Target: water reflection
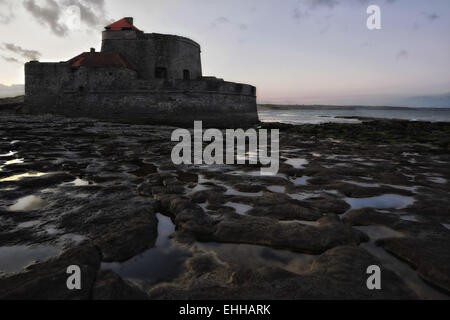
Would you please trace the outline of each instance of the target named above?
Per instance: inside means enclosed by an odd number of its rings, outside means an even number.
[[[253,209],[253,207],[248,205],[241,204],[239,203],[228,202],[224,204],[224,206],[233,208],[238,214],[244,215],[244,214],[252,209]]]
[[[414,203],[415,199],[411,197],[392,194],[387,194],[379,196],[366,198],[345,198],[344,200],[350,205],[352,210],[364,208],[392,209],[401,209],[405,208]]]
[[[185,260],[191,255],[188,249],[175,246],[168,237],[175,231],[175,227],[169,217],[158,214],[158,237],[154,248],[152,248],[141,254],[123,263],[103,263],[101,268],[113,270],[121,276],[126,279],[132,280],[141,285],[144,289],[148,289],[153,285],[160,282],[170,282],[180,274],[183,269]]]
[[[267,189],[268,190],[271,192],[276,193],[285,193],[285,187],[281,186],[273,185],[272,186],[268,186]]]
[[[368,251],[373,255],[379,259],[384,267],[392,271],[398,275],[405,283],[409,287],[418,295],[420,299],[444,299],[449,300],[448,296],[438,291],[427,284],[421,279],[418,275],[408,264],[401,261],[394,257],[388,253],[382,248],[376,246],[372,240],[371,242],[367,243],[361,244],[361,246]]]
[[[378,226],[372,225],[370,226],[355,226],[354,228],[359,230],[367,234],[371,240],[375,241],[379,239],[385,238],[402,237],[403,237],[403,234],[387,227],[383,226]]]
[[[28,173],[30,172],[22,174],[11,176],[6,178],[0,179],[0,183],[1,182],[18,181],[24,178],[33,177],[38,177],[43,176],[49,174],[47,173],[40,172],[36,173]]]
[[[34,195],[31,195],[18,199],[16,203],[8,208],[9,211],[30,211],[37,210],[41,209],[47,205],[46,201],[39,197]]]
[[[308,176],[303,176],[299,178],[291,178],[290,181],[295,185],[303,185],[303,186],[307,185],[307,181],[312,178]]]
[[[8,153],[4,154],[0,154],[0,157],[9,157],[14,155],[18,152],[14,151],[9,151]]]
[[[296,169],[303,169],[306,167],[304,166],[309,164],[308,160],[307,160],[303,158],[294,158],[287,160],[285,163],[291,166]]]
[[[3,166],[6,166],[14,164],[20,164],[24,163],[24,159],[23,158],[21,159],[16,159],[10,160],[5,162]]]
[[[0,247],[0,271],[7,272],[7,273],[14,272],[18,272],[28,265],[35,261],[41,261],[48,258],[55,256],[61,252],[59,248],[51,246],[32,246],[19,245],[15,246]]]
[[[278,267],[297,274],[302,274],[315,257],[314,255],[295,253],[290,251],[274,249],[267,247],[255,245],[243,244],[215,243],[202,243],[196,242],[193,247],[203,250],[216,253],[220,260],[228,263],[233,266],[240,268]]]

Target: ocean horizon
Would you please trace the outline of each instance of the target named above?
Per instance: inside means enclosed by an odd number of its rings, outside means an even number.
[[[303,124],[338,123],[360,123],[360,118],[372,118],[393,119],[415,121],[440,122],[450,122],[450,108],[434,108],[386,107],[368,107],[360,106],[356,107],[318,106],[301,106],[296,108],[285,106],[268,109],[264,107],[260,107],[258,111],[259,117],[262,122],[278,122],[290,124]]]

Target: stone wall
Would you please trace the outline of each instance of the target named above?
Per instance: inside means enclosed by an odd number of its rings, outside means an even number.
[[[137,70],[140,78],[148,80],[152,80],[156,79],[155,68],[165,68],[167,71],[167,79],[184,79],[183,71],[188,70],[190,74],[190,79],[199,79],[202,75],[202,70],[199,44],[187,38],[171,35],[153,34],[143,34],[136,31],[113,31],[107,30],[103,32],[102,47],[101,52],[118,52]]]
[[[68,63],[40,63],[32,62],[26,64],[26,99],[27,111],[33,113],[50,113],[76,117],[92,117],[115,121],[152,124],[162,124],[189,127],[193,126],[194,120],[202,120],[205,126],[216,127],[244,127],[252,125],[258,122],[256,102],[256,88],[250,85],[228,82],[211,77],[197,80],[166,80],[162,79],[150,81],[139,79],[136,71],[122,68],[72,68]]]
[[[112,121],[124,121],[133,123],[154,124],[159,125],[163,124],[186,127],[192,127],[195,121],[202,120],[205,126],[223,128],[245,127],[250,126],[258,122],[255,97],[248,95],[215,92],[177,91],[98,91],[85,95],[78,92],[65,92],[59,102],[60,106],[55,109],[56,113],[71,116],[85,116],[104,119]],[[47,111],[53,113],[52,109]]]
[[[30,62],[25,64],[25,104],[42,105],[54,105],[58,102],[58,97],[62,83],[69,82],[71,78],[70,67],[67,63],[48,63]]]
[[[130,87],[137,78],[137,73],[133,70],[122,68],[96,68],[88,69],[83,67],[79,68],[73,68],[69,63],[48,63],[30,62],[25,65],[25,103],[29,105],[40,106],[47,105],[52,106],[59,105],[63,92],[69,90],[87,94],[93,90],[116,90],[129,89]]]

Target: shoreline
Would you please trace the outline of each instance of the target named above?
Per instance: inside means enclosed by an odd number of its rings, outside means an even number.
[[[0,118],[2,138],[0,142],[0,221],[0,260],[8,271],[0,277],[0,298],[151,299],[379,299],[450,299],[450,258],[448,254],[450,191],[450,123],[420,122],[382,119],[353,124],[290,125],[277,123],[261,123],[262,128],[280,128],[281,163],[278,176],[260,177],[258,167],[250,165],[218,166],[176,166],[170,163],[170,135],[173,128],[143,125],[130,125],[87,119],[74,119],[51,116],[26,116],[1,113]],[[81,265],[87,276],[82,291],[69,292],[57,284],[66,281],[65,267],[69,264]],[[369,291],[366,287],[365,269],[374,263],[383,269],[383,291]]]
[[[449,110],[450,106],[442,107],[419,107],[397,106],[374,106],[352,105],[347,106],[343,105],[287,105],[265,104],[258,104],[258,110],[425,110],[436,111]]]

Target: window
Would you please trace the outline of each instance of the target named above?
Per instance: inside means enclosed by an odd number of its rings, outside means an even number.
[[[160,79],[167,79],[167,69],[163,67],[156,67],[155,70],[155,78]]]
[[[183,71],[183,79],[186,80],[190,80],[190,71],[186,69],[184,70]]]

